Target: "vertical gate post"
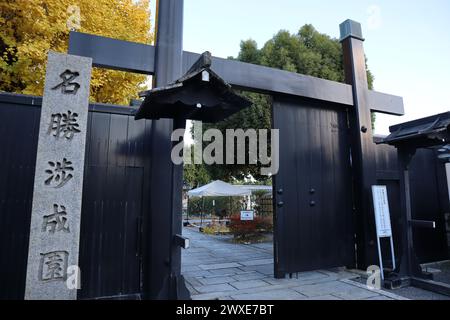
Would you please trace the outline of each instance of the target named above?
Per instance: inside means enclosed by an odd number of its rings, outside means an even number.
[[[401,248],[399,264],[396,269],[397,276],[392,277],[388,283],[388,287],[392,288],[401,287],[410,283],[410,277],[425,278],[429,278],[431,274],[423,273],[414,249],[413,234],[413,228],[412,207],[411,196],[410,177],[409,173],[411,162],[416,152],[416,149],[405,147],[397,147],[398,165],[400,172],[400,189],[401,237]]]
[[[150,221],[147,221],[147,226],[150,230],[149,239],[150,253],[146,258],[144,277],[145,286],[144,291],[149,293],[150,299],[189,299],[189,293],[184,284],[184,280],[181,274],[181,249],[174,241],[175,235],[181,234],[182,218],[181,214],[182,204],[181,198],[182,190],[182,165],[174,165],[171,159],[171,152],[172,148],[171,135],[174,128],[184,128],[186,122],[166,119],[152,121],[152,149],[150,209]],[[164,0],[157,2],[157,22],[155,68],[155,86],[162,87],[182,76],[183,5],[183,0]]]
[[[410,276],[417,275],[421,272],[416,268],[420,266],[416,261],[412,261],[415,257],[413,247],[413,240],[412,227],[410,223],[412,219],[411,198],[409,169],[412,158],[415,154],[415,150],[410,150],[399,148],[398,151],[398,160],[400,173],[400,200],[401,210],[402,232],[402,250],[400,258],[400,263],[399,272],[400,276]]]
[[[352,158],[352,168],[354,180],[354,201],[356,229],[357,257],[357,267],[361,269],[375,263],[376,259],[375,236],[375,224],[374,220],[372,202],[370,194],[371,186],[376,184],[376,169],[375,146],[372,129],[370,107],[368,103],[368,84],[362,33],[360,24],[351,20],[347,20],[340,25],[341,39],[343,50],[345,79],[346,83],[352,85],[354,104],[354,109],[349,110]]]

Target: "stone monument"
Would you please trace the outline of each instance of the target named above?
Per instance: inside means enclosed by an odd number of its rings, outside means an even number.
[[[77,298],[77,290],[80,286],[80,276],[78,261],[83,180],[90,83],[93,59],[89,58],[51,52],[48,56],[44,93],[41,113],[32,209],[25,295],[25,299],[43,299],[72,300]]]

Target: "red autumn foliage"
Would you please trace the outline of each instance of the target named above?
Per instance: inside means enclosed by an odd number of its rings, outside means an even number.
[[[230,219],[230,223],[229,228],[231,232],[235,238],[249,238],[258,235],[258,234],[272,231],[273,226],[272,217],[263,217],[257,216],[251,221],[243,221],[240,219],[240,215],[233,215]]]

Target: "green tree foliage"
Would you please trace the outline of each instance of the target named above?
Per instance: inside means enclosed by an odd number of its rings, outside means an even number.
[[[328,35],[319,33],[312,25],[306,25],[301,28],[297,34],[291,34],[287,31],[283,30],[280,31],[259,50],[257,44],[254,40],[241,41],[241,49],[237,59],[244,62],[262,65],[307,75],[339,82],[344,82],[343,55],[341,45],[338,40],[330,37]],[[368,69],[368,78],[369,88],[372,89],[374,77]]]
[[[241,61],[280,69],[339,82],[344,82],[343,56],[342,47],[338,40],[320,33],[311,25],[304,25],[296,35],[282,29],[260,49],[254,40],[241,41],[241,49],[237,58]],[[210,128],[216,128],[220,130],[241,128],[271,129],[271,96],[252,93],[242,93],[253,102],[253,106],[240,112],[217,124],[211,125],[203,124],[204,131]],[[243,165],[213,165],[205,167],[212,179],[221,179],[229,182],[232,178],[241,179],[251,174],[255,179],[268,179],[259,175],[260,170],[259,166]],[[374,78],[371,72],[367,70],[369,88],[372,89]]]
[[[253,102],[252,106],[230,117],[224,121],[214,124],[203,124],[203,129],[204,131],[211,128],[219,129],[223,134],[224,138],[224,156],[225,154],[225,133],[226,129],[235,129],[240,128],[245,130],[250,129],[271,129],[270,97],[268,96],[247,92],[242,93],[242,95],[248,98]],[[243,180],[250,175],[261,181],[267,180],[267,176],[260,176],[260,165],[236,165],[215,165],[205,166],[206,169],[213,181],[218,179],[229,182],[232,182],[236,180]],[[269,143],[270,141],[270,135],[268,135]]]
[[[185,164],[187,165],[184,165],[184,181],[193,189],[209,183],[210,181],[210,177],[209,173],[204,165]]]

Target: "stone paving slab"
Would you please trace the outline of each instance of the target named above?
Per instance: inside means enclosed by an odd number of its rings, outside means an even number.
[[[362,300],[384,300],[382,301],[389,300],[394,300],[390,298],[385,296],[380,295],[376,295],[378,296],[370,297]]]
[[[335,274],[332,274],[332,275],[324,273],[320,271],[311,271],[307,272],[304,272],[297,274],[294,278],[301,280],[312,280],[328,278],[331,276],[335,276]]]
[[[341,298],[345,300],[360,300],[374,297],[378,297],[381,296],[377,293],[366,289],[364,289],[349,285],[345,288],[341,290],[338,292],[334,292],[333,295],[334,295]]]
[[[247,259],[242,261],[239,261],[240,264],[244,266],[252,266],[269,265],[273,265],[273,257],[266,259],[248,260],[248,256]]]
[[[217,269],[209,270],[209,275],[205,276],[206,277],[226,276],[231,276],[240,274],[244,274],[249,273],[249,271],[245,271],[239,268],[227,268],[223,269]]]
[[[266,278],[263,280],[273,285],[279,285],[291,287],[297,287],[305,285],[309,285],[321,283],[331,282],[335,282],[339,280],[338,275],[333,275],[335,276],[329,276],[325,278],[301,279],[302,278],[296,279],[297,278],[287,279],[282,279]]]
[[[392,300],[409,300],[409,299],[391,292],[385,290],[369,289],[367,290],[377,293]],[[356,286],[360,288],[367,289],[367,288],[368,287],[363,284],[349,279],[342,279],[341,282],[353,285],[354,286]]]
[[[193,300],[210,300],[214,299],[227,300],[379,300],[402,299],[394,294],[381,290],[370,290],[363,284],[349,280],[359,276],[347,270],[338,268],[327,270],[320,270],[295,274],[293,278],[276,279],[272,276],[274,271],[272,254],[273,248],[271,243],[248,245],[234,244],[226,237],[215,237],[202,234],[189,228],[184,228],[183,235],[191,239],[191,249],[183,250],[182,257],[182,273],[185,277],[187,286],[191,293]]]
[[[196,290],[201,293],[223,292],[232,291],[236,291],[236,288],[230,285],[225,283],[226,284],[203,285],[205,286],[193,286],[195,290]]]
[[[350,288],[361,289],[359,288],[350,286],[346,284],[339,281],[332,281],[328,282],[314,284],[301,285],[292,289],[308,297],[322,296],[329,294],[334,294],[342,291],[350,287]]]
[[[326,300],[343,300],[340,298],[335,296],[330,294],[330,295],[318,296],[311,298],[306,299],[308,300],[324,301]]]
[[[192,300],[201,300],[199,301],[208,300],[233,300],[230,295],[230,292],[216,292],[203,294],[199,293],[197,294],[193,294],[191,291],[192,296]]]
[[[236,280],[229,276],[219,276],[217,277],[212,277],[202,278],[198,278],[197,281],[203,285],[223,284],[226,283],[232,283]]]
[[[247,273],[234,275],[232,277],[235,281],[239,281],[254,280],[258,280],[267,278],[267,275],[262,274],[258,272],[251,272]]]
[[[192,287],[196,286],[197,287],[204,285],[204,283],[200,282],[200,279],[202,278],[190,277],[185,276],[185,282],[189,283]]]
[[[306,297],[295,291],[288,289],[280,289],[282,290],[260,291],[252,293],[236,295],[231,295],[232,300],[302,300],[306,299]]]
[[[200,294],[199,292],[192,287],[193,286],[188,283],[184,283],[186,284],[186,288],[188,289],[192,296],[199,296]]]
[[[260,280],[246,280],[244,281],[240,281],[230,282],[230,286],[231,285],[237,289],[244,289],[262,287],[268,287],[271,285],[270,284],[264,281]]]
[[[340,298],[344,300],[359,300],[371,298],[376,297],[380,297],[377,299],[381,299],[390,300],[391,298],[384,291],[380,290],[370,290],[364,286],[356,286],[352,283],[348,283],[338,280],[340,281],[331,281],[320,283],[303,285],[292,289],[309,297],[317,297],[330,294],[336,297]]]
[[[219,269],[236,268],[241,266],[241,265],[237,263],[217,263],[215,264],[203,264],[198,266],[200,269],[205,270],[215,270]]]
[[[198,266],[194,265],[189,265],[187,266],[183,266],[182,271],[185,272],[195,271],[199,271],[201,270]]]
[[[182,274],[186,277],[203,277],[212,276],[212,274],[208,271],[201,270],[199,271],[190,271],[186,272],[182,271]]]
[[[263,265],[247,266],[243,266],[239,269],[241,269],[245,271],[256,271],[266,275],[273,275],[274,271],[273,263],[269,265]]]

